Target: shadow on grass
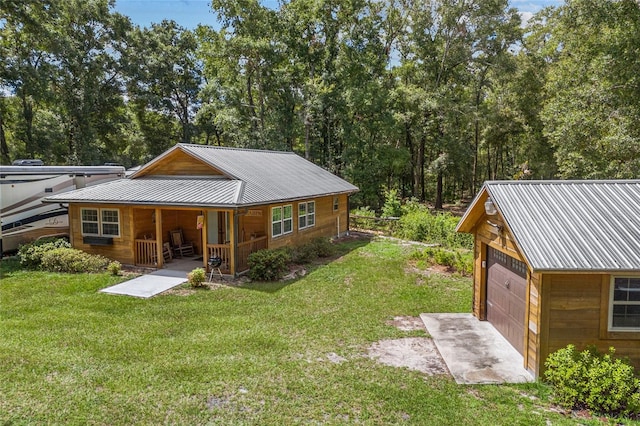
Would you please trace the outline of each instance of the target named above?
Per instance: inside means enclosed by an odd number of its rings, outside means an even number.
[[[336,253],[329,257],[316,259],[314,262],[304,265],[308,276],[308,273],[316,269],[330,264],[345,255],[369,244],[374,236],[370,234],[362,233],[358,232],[342,238],[334,244]],[[275,293],[284,288],[296,283],[305,276],[301,276],[288,280],[272,282],[262,282],[256,281],[238,284],[235,288],[258,291],[266,293]]]
[[[23,270],[23,269],[17,256],[10,257],[3,257],[0,263],[0,277],[4,278],[8,277],[12,275],[12,273],[17,272]]]

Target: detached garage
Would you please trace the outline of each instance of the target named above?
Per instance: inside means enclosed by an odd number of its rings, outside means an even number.
[[[613,346],[619,356],[627,357],[640,369],[640,180],[607,180],[603,181],[498,181],[486,182],[459,223],[457,231],[475,234],[475,246],[473,314],[479,319],[488,321],[524,356],[524,367],[537,377],[543,373],[546,356],[570,343],[580,349],[592,344],[604,351]]]

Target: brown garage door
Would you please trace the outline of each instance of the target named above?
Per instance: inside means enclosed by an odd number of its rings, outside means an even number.
[[[492,248],[488,248],[487,280],[487,319],[522,355],[524,350],[524,342],[526,299],[526,265],[522,262]]]

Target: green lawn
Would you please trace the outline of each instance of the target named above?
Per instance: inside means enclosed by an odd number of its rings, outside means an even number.
[[[416,424],[420,425],[573,424],[572,420],[548,409],[546,387],[538,384],[498,386],[459,386],[448,376],[427,377],[420,373],[381,365],[365,356],[368,346],[381,339],[413,335],[417,332],[402,332],[386,323],[396,315],[416,316],[422,312],[469,312],[471,304],[471,282],[470,278],[434,276],[419,281],[406,262],[410,249],[389,241],[351,241],[340,246],[344,256],[312,270],[306,277],[290,283],[264,283],[161,295],[147,300],[98,293],[97,290],[119,281],[107,275],[71,275],[20,271],[12,261],[3,261],[0,288],[0,424],[274,424]],[[347,361],[335,364],[327,357],[334,352]]]

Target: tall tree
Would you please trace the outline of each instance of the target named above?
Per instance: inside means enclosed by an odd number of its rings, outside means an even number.
[[[27,0],[23,1],[5,1],[0,10],[0,21],[5,23],[0,29],[0,90],[7,91],[20,99],[21,113],[18,121],[14,126],[14,135],[24,146],[25,154],[30,157],[42,156],[45,150],[42,141],[36,141],[34,137],[34,117],[38,108],[51,97],[48,89],[54,69],[51,63],[51,56],[47,44],[52,36],[46,23],[55,19],[59,2],[55,0]],[[4,143],[1,148],[3,157],[8,158],[9,154],[5,136],[4,123],[0,129]]]
[[[544,132],[554,146],[560,175],[565,178],[621,178],[636,177],[640,163],[640,96],[640,6],[634,0],[568,0],[566,4],[548,14],[546,24],[547,32],[544,50],[551,62],[545,87],[548,97],[543,109]]]
[[[47,23],[47,28],[52,37],[49,41],[49,50],[52,54],[56,72],[52,87],[56,99],[57,111],[65,125],[66,152],[67,162],[71,164],[89,164],[103,161],[121,142],[118,136],[118,127],[124,111],[123,94],[123,66],[119,61],[126,48],[126,36],[131,27],[128,18],[109,11],[114,1],[100,0],[66,0],[60,3],[59,14],[56,19]]]
[[[179,142],[188,143],[192,141],[196,133],[194,119],[199,105],[198,96],[202,84],[201,65],[196,56],[197,42],[194,33],[179,26],[176,22],[165,20],[158,24],[152,24],[151,28],[135,28],[131,37],[131,44],[127,57],[129,75],[130,75],[129,93],[139,108],[139,117],[143,119],[152,112],[177,119],[180,126]]]

